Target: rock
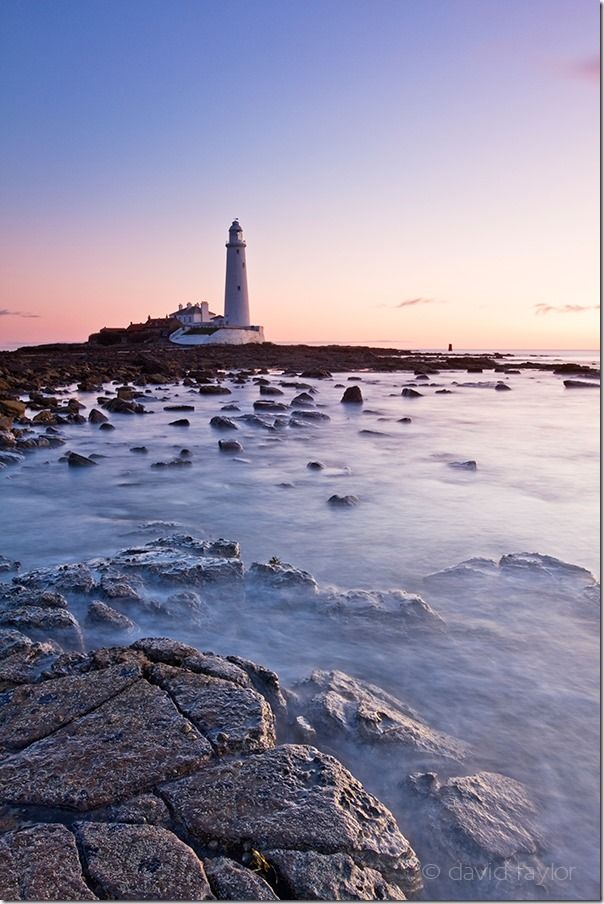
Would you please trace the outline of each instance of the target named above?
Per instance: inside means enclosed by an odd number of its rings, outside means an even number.
[[[243,565],[240,558],[220,552],[231,548],[227,545],[213,544],[206,541],[206,554],[194,549],[186,551],[182,548],[170,545],[171,538],[167,538],[166,546],[153,542],[142,547],[136,547],[123,550],[111,559],[101,563],[101,567],[116,568],[133,571],[162,583],[175,584],[190,584],[194,586],[228,582],[237,584],[243,577]]]
[[[283,391],[276,386],[268,385],[260,385],[260,396],[280,396],[284,395]]]
[[[174,412],[195,411],[195,405],[183,404],[177,404],[175,405],[170,405],[164,406],[164,410]]]
[[[359,681],[340,671],[315,670],[310,677],[294,686],[302,707],[302,713],[314,728],[320,728],[333,738],[360,743],[398,747],[409,758],[424,760],[462,759],[465,753],[465,746],[455,739],[430,727],[410,708],[378,686]]]
[[[32,423],[36,425],[50,426],[54,426],[56,423],[56,415],[52,412],[48,410],[44,410],[35,415],[32,419]]]
[[[30,641],[26,648],[20,647],[0,658],[0,689],[10,688],[38,680],[40,676],[57,658],[62,649],[55,643],[51,641],[40,643]]]
[[[279,900],[268,883],[257,873],[226,857],[218,857],[204,862],[205,871],[213,891],[217,898],[222,900],[241,901],[274,901]]]
[[[178,419],[169,423],[170,426],[185,427],[189,427],[190,425],[190,421],[186,418],[181,418],[183,419]]]
[[[432,836],[432,843],[457,862],[481,864],[507,860],[522,854],[529,856],[538,852],[540,840],[536,826],[536,809],[524,785],[499,773],[481,772],[473,775],[450,778],[442,785],[433,773],[412,776],[412,782],[417,792],[425,798],[426,808],[427,830]]]
[[[129,686],[141,676],[140,668],[133,666],[116,665],[98,672],[69,676],[21,686],[0,694],[0,750],[16,751],[50,734],[54,731],[96,708]]]
[[[260,411],[279,412],[286,411],[288,407],[284,404],[268,400],[258,400],[253,403],[254,409]]]
[[[368,617],[374,626],[384,621],[389,627],[399,624],[404,627],[422,627],[442,629],[445,621],[419,595],[400,590],[383,590],[367,591],[360,589],[353,589],[346,591],[323,591],[321,596],[327,610],[332,614],[345,617]]]
[[[325,369],[312,369],[304,371],[300,374],[302,379],[327,379],[332,378],[331,372]]]
[[[64,825],[50,823],[35,825],[18,831],[8,832],[0,836],[0,898],[6,901],[87,901],[97,899],[84,880],[74,836]]]
[[[107,422],[108,420],[107,416],[97,409],[93,408],[90,412],[88,418],[89,422],[95,424],[99,424]]]
[[[370,868],[359,868],[349,856],[343,853],[325,855],[310,851],[284,850],[267,850],[264,855],[288,890],[287,898],[296,900],[343,901],[360,900],[366,901],[385,900],[401,901],[406,899],[404,893],[400,887],[387,883],[379,872]]]
[[[297,745],[286,745],[241,759],[228,759],[208,766],[190,777],[164,784],[162,793],[174,813],[183,821],[192,837],[201,844],[216,841],[221,853],[240,852],[250,841],[256,850],[285,849],[311,850],[325,854],[348,853],[357,865],[378,870],[385,878],[400,885],[405,892],[418,888],[420,884],[418,860],[408,841],[401,833],[391,813],[375,798],[336,760],[312,747]]]
[[[498,382],[494,387],[496,391],[511,391],[511,387],[507,384],[503,382]]]
[[[80,627],[74,616],[66,609],[46,608],[34,606],[25,606],[0,612],[0,626],[16,628],[33,640],[47,641],[50,637],[69,649],[79,650],[83,649],[83,639]]]
[[[164,827],[115,823],[79,822],[76,828],[88,875],[105,900],[148,900],[195,901],[213,899],[202,863],[192,849]]]
[[[191,772],[205,764],[212,756],[211,746],[178,711],[165,692],[141,679],[96,709],[10,757],[0,762],[0,801],[33,806],[60,807],[83,811],[106,805],[145,790],[162,781]]]
[[[0,399],[0,413],[10,417],[21,418],[25,415],[26,405],[19,400],[13,399]]]
[[[465,461],[457,461],[449,462],[448,465],[450,468],[459,469],[457,470],[476,471],[477,469],[477,464],[475,460],[467,460]]]
[[[122,574],[116,573],[110,573],[101,575],[100,587],[105,596],[113,600],[133,600],[138,601],[142,600],[143,583],[140,578],[134,575],[128,577]]]
[[[307,392],[301,392],[293,398],[290,404],[291,407],[307,407],[314,406],[314,400],[312,396]]]
[[[352,507],[358,504],[360,500],[357,496],[351,494],[342,496],[334,493],[328,500],[328,504],[334,507]]]
[[[245,576],[246,591],[257,594],[266,591],[282,594],[301,593],[315,595],[318,591],[318,584],[310,573],[296,568],[288,563],[283,563],[278,560],[272,560],[268,563],[252,563]]]
[[[116,429],[114,425],[112,423],[108,422],[107,423],[103,423],[99,425],[99,430],[107,431],[111,431]]]
[[[203,395],[208,395],[231,394],[231,390],[225,386],[213,384],[207,384],[199,387],[199,393]]]
[[[113,413],[128,414],[142,414],[146,413],[143,405],[139,403],[120,398],[114,398],[112,399],[99,399],[99,404],[107,410]]]
[[[341,403],[352,403],[359,404],[363,402],[363,398],[362,394],[361,389],[357,384],[353,386],[347,387],[341,399]]]
[[[127,616],[119,612],[100,600],[92,603],[88,606],[87,617],[87,625],[91,627],[96,627],[114,632],[125,632],[133,630],[134,624]]]
[[[96,586],[94,577],[88,565],[81,563],[67,564],[54,567],[35,569],[19,576],[18,580],[19,584],[29,588],[38,589],[44,593],[51,589],[65,593],[88,593]]]
[[[448,389],[444,388],[442,389],[437,389],[435,393],[436,394],[452,394],[452,391]]]
[[[138,795],[126,801],[113,804],[89,814],[86,814],[86,818],[102,822],[113,822],[135,824],[161,825],[169,829],[173,823],[167,807],[162,799],[154,793]]]
[[[238,453],[243,451],[243,445],[237,441],[233,440],[219,440],[218,443],[220,451],[226,453]]]
[[[147,447],[143,446],[137,446],[129,448],[131,452],[140,454],[144,454],[148,453],[148,451]]]
[[[424,394],[414,389],[409,387],[402,388],[401,396],[408,398],[412,398],[419,397]]]
[[[169,693],[182,713],[189,719],[210,742],[219,756],[224,754],[257,752],[276,745],[274,715],[263,697],[251,688],[244,688],[225,680],[161,664],[151,668],[150,679]]]
[[[600,389],[600,384],[595,382],[591,382],[579,380],[568,379],[563,381],[565,388],[569,389],[578,388],[576,389],[587,388],[593,388]],[[2,404],[0,401],[0,405]]]
[[[243,672],[255,690],[265,698],[278,719],[285,717],[287,710],[287,704],[280,687],[279,679],[276,673],[264,666],[252,661],[235,656],[228,656],[227,660],[230,666],[237,668],[238,672]],[[187,665],[191,661],[187,659]]]
[[[230,418],[223,416],[213,416],[210,421],[210,426],[219,429],[238,429],[237,425]]]
[[[325,468],[325,466],[322,462],[318,461],[312,461],[308,462],[306,467],[309,469],[314,470],[321,470]]]
[[[66,460],[69,466],[74,467],[86,467],[95,465],[98,463],[91,458],[90,458],[71,451],[67,453]]]
[[[0,661],[14,653],[26,650],[32,646],[33,642],[24,634],[18,630],[5,628],[0,628]]]
[[[321,422],[326,422],[332,419],[325,413],[315,410],[300,410],[294,409],[292,415],[296,418],[306,420]]]
[[[20,562],[8,558],[0,554],[0,572],[18,571],[20,567]]]

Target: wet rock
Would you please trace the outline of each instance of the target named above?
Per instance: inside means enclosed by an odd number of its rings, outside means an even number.
[[[266,591],[282,594],[302,592],[306,594],[315,595],[318,591],[318,585],[311,574],[287,563],[272,559],[269,563],[252,563],[245,576],[246,591],[257,594]]]
[[[31,639],[21,632],[15,629],[4,628],[0,628],[0,660],[4,659],[14,653],[24,651],[31,647],[33,643]]]
[[[99,430],[106,431],[111,431],[116,429],[114,425],[112,423],[108,422],[107,423],[103,423],[99,425]]]
[[[206,384],[199,387],[199,393],[203,395],[222,395],[231,394],[231,390],[227,387],[221,385],[211,384]]]
[[[80,627],[75,617],[68,611],[64,609],[45,608],[34,606],[25,606],[0,612],[0,626],[15,628],[25,634],[33,640],[45,641],[51,638],[68,649],[83,650],[83,639]]]
[[[321,470],[325,468],[325,466],[322,462],[318,461],[311,461],[307,463],[307,468],[311,470]]]
[[[176,703],[179,709],[211,743],[216,752],[221,755],[225,754],[257,752],[276,745],[274,716],[265,699],[253,689],[241,687],[223,679],[188,671],[163,664],[152,667],[149,674],[152,681],[167,691]]]
[[[95,601],[88,606],[86,622],[89,627],[96,627],[101,630],[115,632],[125,632],[133,630],[134,624],[127,616],[119,612],[108,605],[100,601]]]
[[[268,385],[260,385],[260,396],[280,396],[284,395],[283,391],[276,386]]]
[[[107,410],[113,413],[126,414],[142,414],[147,413],[143,405],[134,401],[128,400],[122,398],[104,399],[99,398],[98,403]]]
[[[302,713],[315,728],[320,728],[332,737],[376,745],[396,746],[410,757],[426,760],[447,758],[458,760],[464,757],[465,750],[464,745],[455,739],[430,727],[410,708],[378,686],[359,681],[340,671],[315,670],[309,678],[294,687],[299,697]]]
[[[344,617],[367,617],[375,625],[381,621],[390,626],[398,624],[407,628],[412,627],[433,628],[441,629],[444,625],[444,621],[421,596],[401,590],[369,591],[358,589],[345,591],[329,590],[320,593],[326,609],[332,614]]]
[[[357,864],[378,870],[384,877],[409,891],[419,887],[419,863],[409,843],[401,833],[391,813],[375,798],[368,794],[362,786],[338,761],[314,748],[300,745],[286,745],[241,759],[230,759],[210,765],[190,777],[163,785],[162,793],[177,816],[183,821],[192,837],[202,843],[215,839],[222,853],[240,853],[249,843],[258,850],[287,849],[311,850],[326,854],[334,854],[346,851]]]
[[[314,406],[314,400],[312,396],[307,392],[301,392],[295,396],[292,400],[290,404],[291,407],[309,407]]]
[[[359,868],[350,856],[340,853],[325,855],[310,851],[282,850],[268,850],[264,855],[288,890],[288,898],[300,900],[339,901],[361,900],[365,901],[386,900],[405,900],[405,895],[402,889],[385,881],[379,872],[370,868]]]
[[[84,880],[74,836],[62,824],[36,825],[0,836],[0,898],[6,901],[85,901],[97,899]]]
[[[266,699],[278,720],[283,719],[287,711],[287,704],[281,689],[277,674],[261,664],[236,656],[227,656],[229,665],[244,673],[256,691]]]
[[[218,445],[221,452],[230,453],[238,453],[243,451],[243,445],[237,441],[233,440],[219,440]]]
[[[90,412],[88,418],[89,422],[95,424],[99,424],[107,422],[108,420],[107,416],[97,409],[93,408]]]
[[[39,426],[41,425],[46,426],[54,426],[56,423],[56,415],[52,412],[48,410],[44,410],[35,415],[32,419],[32,423]]]
[[[166,779],[188,773],[204,765],[211,757],[211,746],[178,711],[165,692],[141,679],[98,708],[6,759],[0,762],[0,802],[50,807],[63,807],[83,811],[106,805],[145,790]]]
[[[568,379],[563,381],[565,388],[570,389],[574,389],[593,388],[600,389],[600,384],[595,382],[591,382],[579,380]]]
[[[448,463],[448,467],[455,469],[469,471],[477,471],[477,464],[475,460],[467,460],[465,461],[453,461]]]
[[[0,572],[18,571],[20,567],[20,562],[8,558],[0,554]]]
[[[327,501],[330,506],[335,507],[355,507],[360,501],[357,496],[352,494],[344,495],[333,494]]]
[[[86,872],[105,900],[180,900],[193,901],[213,899],[202,863],[191,848],[163,827],[115,823],[79,822],[76,828],[78,839],[86,865]]]
[[[401,396],[408,398],[414,398],[419,397],[424,394],[414,389],[409,387],[402,388]]]
[[[0,751],[16,751],[70,723],[75,719],[93,710],[129,686],[140,677],[140,669],[135,666],[116,665],[98,672],[47,680],[37,684],[24,685],[0,694]]]
[[[303,379],[329,379],[333,377],[330,371],[325,369],[312,369],[303,371],[299,376]]]
[[[241,901],[274,901],[279,900],[268,883],[257,873],[229,858],[223,857],[205,860],[205,871],[213,891],[217,898],[222,900]]]
[[[112,559],[107,561],[107,568],[117,567],[138,573],[146,578],[152,578],[158,582],[172,584],[176,583],[196,585],[229,582],[239,582],[243,575],[243,565],[240,559],[219,554],[213,555],[210,551],[207,555],[200,554],[195,550],[185,551],[181,548],[168,545],[162,546],[152,543],[145,546],[126,549],[121,551]]]
[[[70,467],[86,467],[98,464],[92,458],[81,455],[72,451],[67,453],[66,459],[67,463]]]
[[[496,391],[511,391],[511,387],[507,384],[503,382],[498,382],[494,387]]]
[[[481,772],[473,775],[451,778],[441,784],[434,773],[412,775],[412,782],[418,794],[424,798],[426,806],[423,816],[427,821],[427,830],[432,836],[432,843],[459,863],[483,864],[537,853],[540,843],[536,822],[537,811],[524,786],[512,778],[496,773]]]
[[[113,600],[128,600],[141,601],[144,588],[143,581],[135,575],[129,576],[117,573],[110,573],[101,575],[100,584],[100,588],[106,597]]]
[[[213,416],[210,421],[210,426],[216,429],[238,429],[237,425],[230,418],[223,416]]]
[[[163,407],[165,411],[175,412],[194,411],[195,407],[194,405],[184,404],[177,404],[175,405],[168,405]]]
[[[186,418],[181,418],[183,419],[178,419],[169,423],[170,426],[185,427],[189,427],[190,425],[190,421]]]
[[[279,412],[286,411],[287,407],[285,404],[276,402],[269,400],[258,400],[253,403],[254,409],[258,411]]]
[[[361,404],[363,400],[362,392],[360,387],[356,385],[347,387],[341,399],[341,403],[348,403]]]
[[[148,451],[147,447],[143,446],[137,446],[129,448],[131,452],[140,454],[144,454],[148,453]]]
[[[327,422],[332,419],[325,413],[315,410],[306,410],[304,409],[300,410],[294,409],[292,415],[296,418],[304,421],[321,422]]]
[[[11,688],[23,684],[36,681],[41,675],[61,653],[61,648],[55,643],[51,641],[40,643],[30,641],[29,646],[16,648],[0,659],[0,689]]]
[[[22,418],[25,414],[26,407],[24,403],[16,399],[0,399],[0,413],[9,417]]]
[[[146,545],[150,548],[175,548],[204,557],[229,558],[240,558],[239,542],[222,538],[211,540],[204,540],[188,534],[172,534],[151,541]]]

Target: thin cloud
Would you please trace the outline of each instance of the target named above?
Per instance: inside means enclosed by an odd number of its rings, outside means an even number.
[[[551,313],[578,313],[593,310],[600,310],[600,305],[591,305],[569,304],[561,305],[557,306],[540,303],[535,305],[535,313],[538,315],[545,315]]]
[[[433,298],[418,297],[418,298],[409,299],[401,302],[393,307],[402,308],[419,305],[441,303],[445,303]]]
[[[13,311],[6,309],[0,309],[0,316],[10,316],[24,318],[39,318],[40,315],[33,313],[26,312],[20,311]]]

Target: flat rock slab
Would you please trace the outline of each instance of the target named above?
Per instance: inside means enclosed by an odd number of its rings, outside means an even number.
[[[166,665],[155,665],[150,671],[150,679],[168,692],[182,713],[189,718],[219,754],[258,752],[276,745],[274,714],[264,698],[252,688],[244,688],[222,679],[194,673]]]
[[[228,858],[220,857],[210,860],[206,860],[204,864],[206,873],[216,897],[222,900],[243,901],[274,901],[279,900],[269,884],[256,872]]]
[[[110,823],[85,822],[77,825],[78,840],[84,857],[88,874],[104,900],[169,900],[196,901],[214,899],[202,863],[191,848],[169,831],[161,827]]]
[[[208,761],[212,754],[211,747],[188,720],[183,718],[165,692],[141,679],[94,711],[0,762],[0,801],[17,804],[67,808],[84,811],[106,805],[131,796],[169,778],[192,772]]]
[[[208,766],[190,777],[164,785],[162,793],[177,816],[183,821],[191,835],[202,843],[217,842],[226,853],[241,853],[247,845],[259,851],[275,848],[310,850],[328,854],[347,852],[358,865],[374,868],[407,891],[419,886],[419,862],[409,843],[400,831],[390,811],[367,791],[338,761],[312,747],[300,745],[285,745],[242,759],[225,760]]]
[[[96,708],[141,677],[139,667],[118,665],[96,672],[44,681],[38,684],[24,685],[0,694],[0,751],[18,750],[60,728]]]
[[[74,835],[61,824],[45,824],[3,834],[0,838],[0,899],[7,901],[85,901],[98,899],[84,882]]]
[[[342,854],[325,855],[310,851],[274,850],[265,852],[264,856],[294,899],[327,901],[338,900],[406,900],[401,888],[386,882],[380,873],[370,868],[359,868],[349,856]]]

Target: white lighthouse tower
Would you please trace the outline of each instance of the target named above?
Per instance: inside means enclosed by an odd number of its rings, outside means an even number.
[[[250,320],[246,262],[246,243],[243,238],[242,228],[236,218],[229,229],[229,239],[226,245],[227,252],[226,261],[225,299],[224,317],[226,325],[237,327],[250,327]]]

